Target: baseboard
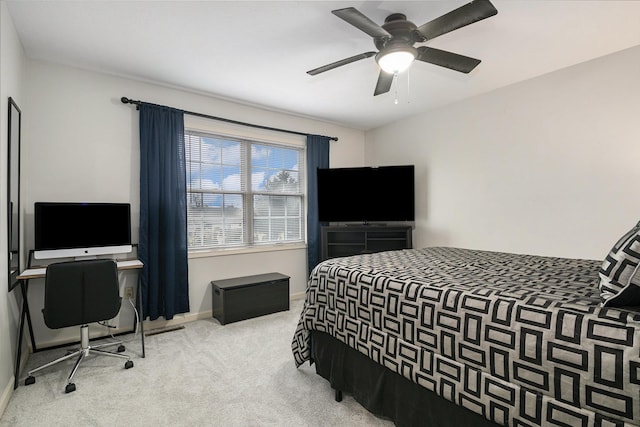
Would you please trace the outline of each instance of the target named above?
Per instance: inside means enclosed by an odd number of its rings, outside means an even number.
[[[80,342],[80,330],[78,325],[77,335],[72,338],[66,337],[57,339],[43,340],[37,342],[38,351],[42,351],[56,347],[76,344]],[[92,340],[102,338],[121,333],[126,333],[131,331],[131,329],[124,329],[114,328],[109,332],[105,332],[105,327],[93,324],[90,324],[89,329],[89,339]],[[33,353],[33,349],[29,343],[28,348],[28,353]]]
[[[4,388],[0,397],[0,419],[2,416],[6,408],[11,397],[13,392],[14,380],[13,374],[9,379],[9,381]]]
[[[158,319],[151,321],[144,321],[144,327],[145,331],[147,331],[159,328],[163,328],[180,325],[182,324],[191,322],[196,320],[207,319],[212,317],[212,310],[206,310],[206,311],[195,313],[189,313],[176,315],[170,320],[162,319]]]
[[[158,328],[164,328],[179,325],[197,320],[208,319],[212,318],[213,314],[212,309],[197,313],[188,313],[179,315],[175,315],[173,319],[169,320],[162,319],[158,319],[151,321],[145,321],[144,326],[145,331],[147,331]],[[290,294],[290,300],[297,300],[305,298],[305,292],[300,292],[298,293]]]
[[[209,319],[213,317],[212,309],[196,313],[188,313],[175,315],[173,319],[169,320],[161,318],[151,321],[147,319],[144,323],[144,330],[149,331],[155,329],[165,328],[185,324],[196,320]],[[67,338],[61,338],[63,339],[43,341],[38,343],[38,348],[44,349],[50,347],[60,346],[72,342]],[[104,327],[90,327],[90,339],[101,338],[109,335],[108,333],[104,333]],[[290,300],[299,300],[305,298],[305,292],[290,294]],[[112,334],[126,333],[132,330],[129,328],[115,328],[111,330]],[[29,344],[29,350],[23,353],[27,353],[27,356],[31,351],[31,347]]]
[[[290,295],[290,300],[297,300],[304,299],[306,295],[306,292],[301,292],[297,293],[294,293]]]

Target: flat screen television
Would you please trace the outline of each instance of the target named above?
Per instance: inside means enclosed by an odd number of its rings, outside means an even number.
[[[36,202],[34,206],[34,231],[35,243],[34,258],[39,259],[64,258],[70,257],[79,258],[132,252],[130,203],[79,203],[57,202]]]
[[[415,221],[415,198],[414,165],[394,166],[317,169],[319,222],[334,222],[357,223]]]

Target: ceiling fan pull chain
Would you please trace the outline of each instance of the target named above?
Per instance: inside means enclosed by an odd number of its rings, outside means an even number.
[[[394,104],[397,105],[398,103],[398,81],[397,83],[398,77],[398,72],[396,72],[395,71],[393,79],[394,77],[395,97]]]
[[[410,104],[411,97],[410,84],[410,73],[411,69],[407,70],[407,104]]]

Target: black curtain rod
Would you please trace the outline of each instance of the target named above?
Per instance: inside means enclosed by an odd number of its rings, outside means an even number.
[[[280,132],[304,136],[308,135],[307,133],[271,127],[243,122],[200,113],[188,111],[183,110],[183,113],[190,115],[219,121],[262,129],[267,130]],[[125,104],[133,104],[138,107],[144,101],[137,100],[133,100],[126,97],[122,97],[121,102]],[[331,140],[338,141],[338,137],[326,137]]]

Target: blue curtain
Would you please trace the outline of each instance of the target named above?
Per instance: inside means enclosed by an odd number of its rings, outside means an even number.
[[[140,103],[140,207],[139,258],[144,264],[141,275],[141,287],[144,315],[152,320],[162,316],[166,319],[172,319],[175,314],[189,312],[187,249],[187,221],[185,157],[183,111],[151,104]]]
[[[308,135],[306,140],[307,156],[307,235],[307,250],[308,274],[320,262],[321,254],[321,231],[318,216],[317,183],[317,168],[329,168],[329,148],[330,146],[329,137],[314,135]]]

